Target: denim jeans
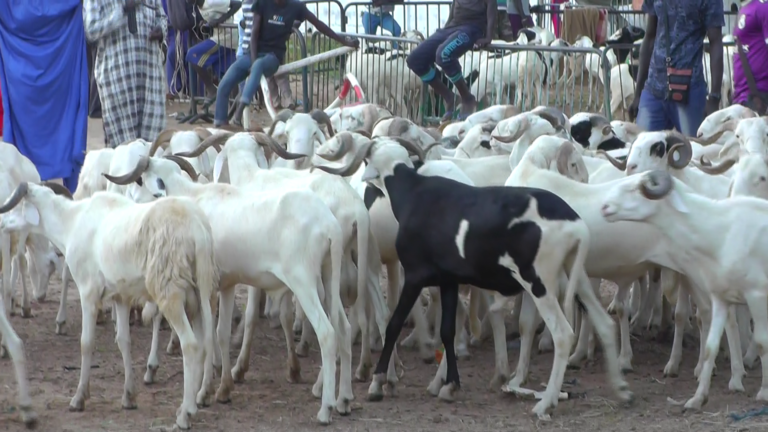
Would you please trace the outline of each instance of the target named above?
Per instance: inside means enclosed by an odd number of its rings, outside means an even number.
[[[270,52],[266,54],[259,54],[255,62],[251,63],[250,54],[245,54],[237,59],[227,71],[219,84],[216,101],[216,106],[214,118],[214,124],[219,125],[228,121],[227,117],[228,111],[228,98],[235,86],[247,78],[246,82],[241,95],[240,101],[247,104],[252,101],[258,90],[262,76],[268,77],[273,75],[279,67],[280,63],[276,56]]]
[[[696,136],[697,131],[705,116],[707,89],[705,82],[691,84],[688,104],[684,105],[662,99],[658,99],[645,88],[642,92],[638,110],[637,123],[644,131],[659,131],[675,129],[687,136]]]
[[[375,35],[379,26],[383,29],[391,33],[393,37],[399,37],[401,34],[401,27],[390,13],[384,13],[380,15],[373,14],[365,11],[362,15],[362,24],[366,34]],[[397,50],[397,43],[393,41],[392,47]]]
[[[459,60],[466,52],[472,49],[474,43],[482,37],[484,29],[471,25],[466,24],[452,27],[439,29],[423,42],[413,49],[406,59],[408,67],[425,82],[431,82],[437,75],[434,65],[440,66],[444,75],[454,83],[463,79],[461,67]]]

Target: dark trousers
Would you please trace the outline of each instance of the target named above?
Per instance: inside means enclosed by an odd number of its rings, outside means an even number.
[[[441,67],[444,75],[454,83],[463,78],[459,59],[468,51],[473,48],[474,43],[483,36],[484,29],[471,25],[458,25],[439,29],[413,50],[407,58],[408,67],[425,82],[429,82],[436,78],[435,64]]]

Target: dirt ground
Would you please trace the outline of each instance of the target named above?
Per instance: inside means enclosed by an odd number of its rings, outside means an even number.
[[[366,401],[367,383],[354,383],[355,400],[352,414],[346,418],[335,414],[331,425],[324,428],[316,424],[315,418],[320,402],[311,396],[311,386],[319,369],[320,355],[315,344],[309,358],[301,358],[303,384],[288,384],[285,379],[285,351],[282,330],[271,329],[263,319],[257,328],[251,364],[245,383],[236,385],[230,404],[202,408],[193,420],[193,430],[230,432],[267,431],[294,432],[316,430],[339,431],[531,431],[693,431],[700,432],[768,430],[768,417],[754,417],[736,422],[728,419],[729,412],[741,413],[763,407],[753,399],[760,386],[760,370],[753,370],[744,381],[747,394],[731,394],[726,387],[730,374],[727,361],[719,360],[719,374],[714,377],[708,404],[701,413],[684,413],[667,402],[667,397],[683,401],[694,394],[696,383],[693,372],[699,347],[686,347],[680,378],[663,378],[662,370],[669,356],[672,341],[654,342],[636,338],[633,342],[635,372],[628,374],[627,379],[636,398],[630,406],[618,405],[607,385],[601,361],[566,373],[566,390],[582,394],[580,398],[561,402],[548,422],[537,421],[530,413],[535,402],[487,390],[494,366],[492,342],[488,341],[480,348],[470,348],[471,358],[459,362],[462,386],[458,401],[452,404],[439,402],[425,391],[438,366],[422,364],[416,352],[400,350],[406,371],[397,388],[397,395],[376,403]],[[147,386],[142,382],[151,336],[150,327],[131,327],[133,365],[138,381],[138,410],[123,411],[120,404],[124,377],[120,352],[115,343],[112,323],[98,326],[90,389],[91,397],[82,413],[68,412],[68,404],[76,389],[79,376],[80,355],[79,338],[81,327],[78,295],[70,293],[68,305],[68,335],[55,335],[55,318],[60,296],[60,278],[54,277],[47,301],[41,305],[33,301],[33,319],[10,318],[25,345],[28,371],[35,409],[40,417],[39,430],[50,432],[158,431],[173,424],[182,393],[182,364],[180,356],[167,356],[164,349],[170,333],[165,329],[161,334],[161,364],[155,385]],[[2,359],[0,372],[0,430],[14,432],[24,430],[16,410],[16,387],[11,362]],[[551,367],[552,353],[533,356],[529,388],[546,382]],[[88,148],[100,148],[103,144],[101,121],[90,120]],[[518,349],[510,349],[510,370],[514,370]],[[169,104],[168,115],[187,107]],[[245,293],[238,293],[238,304],[243,309]],[[359,354],[359,344],[353,347],[355,367]],[[230,355],[234,363],[238,352],[232,349]]]

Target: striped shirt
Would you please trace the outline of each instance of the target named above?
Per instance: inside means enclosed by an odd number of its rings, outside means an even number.
[[[243,18],[244,16],[245,24],[244,36],[241,45],[243,54],[247,54],[250,55],[250,42],[253,24],[253,13],[252,8],[253,0],[244,0],[242,4]]]

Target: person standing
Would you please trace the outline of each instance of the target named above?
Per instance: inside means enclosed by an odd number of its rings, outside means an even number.
[[[512,32],[515,36],[524,28],[528,28],[533,26],[533,21],[531,15],[529,1],[527,0],[506,0],[506,8],[507,18],[510,24]]]
[[[26,0],[21,2],[0,0],[0,85],[4,109],[2,133],[4,142],[11,144],[34,164],[42,180],[62,179],[65,186],[72,192],[76,190],[79,173],[85,157],[88,125],[88,65],[83,20],[83,6],[81,0]]]
[[[643,130],[660,131],[674,128],[687,136],[695,136],[704,117],[718,109],[721,98],[720,91],[723,74],[723,53],[721,28],[724,24],[723,3],[719,0],[645,0],[642,9],[647,14],[646,33],[640,48],[640,62],[634,99],[629,109],[629,114]],[[710,49],[711,92],[707,95],[707,84],[704,79],[702,60],[705,36],[709,39]]]
[[[246,40],[243,46],[244,54],[228,70],[220,82],[217,94],[214,127],[218,127],[228,123],[228,102],[225,96],[230,94],[237,84],[247,78],[246,84],[238,102],[234,117],[236,124],[241,122],[244,108],[250,104],[257,92],[263,76],[270,77],[276,72],[285,57],[287,41],[292,33],[295,21],[308,21],[321,33],[345,46],[356,48],[360,45],[356,40],[352,41],[340,36],[308,10],[305,4],[298,0],[256,0],[253,4],[250,12],[244,11],[246,22]]]
[[[394,37],[399,37],[401,34],[401,27],[392,14],[394,10],[394,4],[403,3],[405,0],[373,0],[372,4],[368,7],[368,11],[363,12],[361,17],[363,27],[365,34],[374,35],[377,33],[379,27],[389,32]],[[391,44],[394,50],[398,48],[397,41]]]
[[[454,85],[461,97],[461,110],[458,116],[459,120],[463,120],[476,111],[477,101],[471,93],[462,73],[459,58],[472,48],[482,48],[490,43],[496,27],[497,4],[495,0],[454,0],[448,19],[445,25],[411,51],[406,60],[409,68],[435,91],[443,100],[446,112],[441,121],[449,121],[454,117],[455,109],[454,94],[438,76],[435,64],[441,67],[443,73]]]
[[[237,45],[228,29],[218,27],[224,22],[234,22],[233,16],[241,7],[241,1],[216,2],[209,0],[187,0],[196,6],[205,21],[205,26],[213,31],[212,36],[191,47],[187,52],[186,59],[204,85],[207,100],[205,104],[211,104],[216,95],[216,89],[213,83],[213,77],[209,71],[210,68],[219,76],[223,75],[228,67],[235,61]]]
[[[167,28],[167,21],[159,0],[83,0],[85,32],[87,39],[97,43],[95,74],[102,102],[102,109],[107,145],[113,147],[139,138],[153,142],[165,126],[165,90],[162,46]],[[130,31],[128,17],[131,11],[135,12],[136,28],[135,34]]]
[[[768,93],[768,3],[752,0],[744,3],[739,11],[737,25],[733,31],[733,35],[741,45],[740,49],[748,61],[742,63],[742,56],[738,51],[733,60],[733,71],[734,93],[733,102],[763,111],[758,114],[765,115],[765,104],[761,107],[755,106],[755,97],[759,96],[766,97],[758,93]],[[757,94],[752,94],[746,72],[748,68],[752,76]],[[768,101],[762,100],[763,104]]]

